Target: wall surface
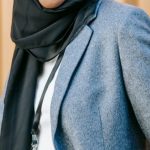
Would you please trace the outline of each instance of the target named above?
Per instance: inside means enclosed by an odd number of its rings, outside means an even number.
[[[15,45],[11,42],[10,35],[11,21],[13,1],[11,0],[1,0],[0,3],[0,95],[2,94],[2,90],[4,86],[6,79],[7,78],[10,67],[12,57],[14,46]]]
[[[0,3],[0,96],[2,93],[3,89],[6,79],[7,78],[10,67],[12,56],[14,48],[14,44],[11,41],[10,36],[11,20],[12,12],[13,0],[1,0]],[[144,9],[150,14],[150,0],[118,0],[118,1],[126,3],[129,3],[140,7]]]

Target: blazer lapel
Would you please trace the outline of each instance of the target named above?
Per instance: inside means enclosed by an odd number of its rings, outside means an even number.
[[[92,35],[92,30],[90,27],[86,26],[85,26],[79,34],[67,47],[65,51],[65,53],[61,62],[61,65],[59,69],[58,75],[55,82],[55,86],[54,93],[52,98],[51,107],[51,119],[52,133],[54,139],[54,136],[57,126],[59,112],[61,105],[62,102],[68,87],[69,83],[74,72],[81,58],[84,54],[86,50],[86,48],[89,42]]]
[[[89,43],[92,36],[93,31],[87,24],[80,32],[76,38],[68,45],[65,51],[65,53],[61,62],[57,78],[56,78],[54,91],[51,104],[51,122],[52,136],[54,141],[54,139],[55,133],[57,128],[58,118],[61,105],[64,99],[65,93],[66,93],[69,86],[69,84],[78,64],[82,58],[86,51]],[[101,4],[102,0],[98,0],[98,3],[97,8],[95,12],[95,16],[93,17],[91,21],[95,19],[97,16],[100,4]]]

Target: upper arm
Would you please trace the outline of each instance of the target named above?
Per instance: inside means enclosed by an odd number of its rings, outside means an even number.
[[[0,134],[1,132],[1,128],[3,116],[4,108],[4,98],[6,93],[6,89],[8,80],[8,77],[5,83],[5,85],[2,96],[0,98]]]
[[[2,100],[0,100],[0,133],[1,131],[1,127],[3,114],[4,105]]]
[[[125,85],[127,92],[128,95],[137,119],[147,138],[150,140],[150,18],[142,9],[136,8],[135,8],[128,16],[120,27],[120,29],[118,33],[118,39],[119,51],[122,68]]]

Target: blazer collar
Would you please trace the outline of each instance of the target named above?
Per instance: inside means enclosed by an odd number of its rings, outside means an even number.
[[[89,43],[92,36],[93,31],[87,24],[80,32],[76,38],[68,45],[65,51],[65,53],[61,62],[57,78],[56,78],[54,91],[51,104],[51,122],[52,136],[54,141],[54,139],[57,127],[58,121],[59,112],[61,107],[62,101],[63,103],[64,98],[69,86],[69,84],[74,73],[80,61],[84,55],[87,49],[87,47]],[[101,4],[102,0],[99,0],[96,11],[95,12],[95,16],[93,19],[93,20],[96,18],[100,4]]]

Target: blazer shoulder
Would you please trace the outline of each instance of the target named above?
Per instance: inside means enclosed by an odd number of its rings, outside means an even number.
[[[127,26],[131,22],[136,23],[140,18],[141,22],[145,22],[149,23],[150,21],[148,20],[150,20],[148,15],[144,10],[140,8],[129,4],[125,4],[114,0],[102,0],[101,4],[99,8],[96,20],[93,22],[92,26],[95,31],[105,32],[109,32],[109,35],[116,35],[113,33],[116,33],[117,34],[122,27],[123,26]]]
[[[114,0],[102,0],[101,5],[99,8],[98,15],[99,17],[102,13],[104,17],[105,16],[108,16],[109,14],[109,17],[114,18],[118,18],[118,20],[122,20],[126,19],[129,15],[133,13],[134,12],[143,13],[147,14],[146,13],[143,9],[133,5],[125,3],[122,3],[118,1]]]

